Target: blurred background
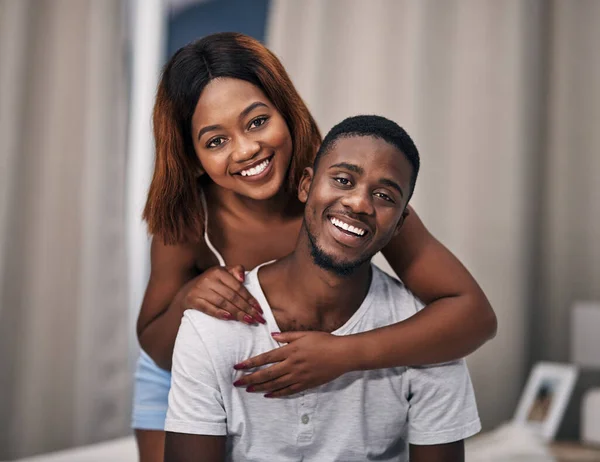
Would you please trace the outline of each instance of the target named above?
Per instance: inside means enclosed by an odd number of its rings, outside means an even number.
[[[395,120],[413,136],[422,154],[422,168],[413,204],[428,228],[464,262],[484,289],[497,313],[499,335],[468,359],[485,430],[511,419],[531,368],[538,361],[570,362],[570,308],[576,300],[600,300],[600,0],[575,0],[0,0],[0,459],[10,459],[129,435],[133,367],[138,351],[134,326],[148,274],[148,237],[140,218],[154,158],[150,118],[160,67],[181,45],[216,31],[240,31],[261,40],[279,56],[324,134],[345,116],[374,112]],[[560,429],[559,438],[578,439],[581,392],[591,384],[600,384],[598,373],[582,374]]]

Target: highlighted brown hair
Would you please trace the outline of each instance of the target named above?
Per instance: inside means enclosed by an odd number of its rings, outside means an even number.
[[[199,241],[202,237],[204,222],[204,211],[201,204],[200,193],[205,177],[199,177],[200,165],[193,146],[191,130],[191,120],[202,91],[212,79],[226,77],[244,80],[260,88],[283,116],[287,124],[292,138],[293,150],[286,189],[295,195],[304,167],[311,166],[321,141],[321,137],[317,125],[292,83],[285,69],[275,55],[255,39],[238,33],[220,33],[208,36],[189,44],[178,50],[165,66],[159,83],[153,115],[153,124],[156,153],[155,167],[143,215],[151,234],[169,244]]]

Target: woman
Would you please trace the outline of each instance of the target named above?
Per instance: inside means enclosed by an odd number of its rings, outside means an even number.
[[[317,126],[277,58],[257,41],[240,34],[214,34],[180,49],[165,67],[158,90],[154,114],[156,165],[144,214],[153,238],[151,250],[151,275],[138,321],[138,337],[143,350],[138,366],[133,421],[142,461],[162,460],[164,438],[163,427],[167,404],[171,356],[182,313],[187,308],[199,309],[212,316],[254,324],[263,321],[260,307],[242,285],[244,270],[285,255],[293,249],[302,221],[302,207],[295,194],[303,168],[310,166],[321,140]],[[274,363],[271,367],[247,376],[241,383],[257,392],[271,392],[274,397],[284,396],[325,383],[348,371],[440,362],[459,358],[473,351],[495,334],[496,318],[485,296],[471,276],[455,257],[429,234],[415,213],[411,212],[399,234],[382,253],[406,285],[429,306],[408,321],[344,339],[342,349],[340,339],[323,332],[283,334],[282,339],[290,344],[235,366],[239,369]]]

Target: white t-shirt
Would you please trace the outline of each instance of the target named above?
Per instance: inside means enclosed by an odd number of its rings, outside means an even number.
[[[227,435],[227,461],[313,461],[318,462],[341,461],[408,461],[408,443],[427,445],[453,442],[473,435],[481,429],[471,380],[464,360],[425,367],[403,367],[347,373],[327,384],[287,398],[264,398],[262,393],[249,393],[232,385],[244,373],[233,370],[233,365],[248,358],[280,346],[269,333],[280,331],[258,281],[258,268],[247,274],[245,286],[263,308],[267,325],[249,326],[241,323],[222,321],[193,310],[185,311],[175,345],[172,369],[172,380],[165,429],[170,432],[207,435]],[[333,334],[344,335],[362,332],[401,321],[415,314],[423,305],[399,282],[373,266],[372,282],[367,296],[355,314]]]

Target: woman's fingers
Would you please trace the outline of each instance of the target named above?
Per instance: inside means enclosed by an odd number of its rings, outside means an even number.
[[[246,388],[247,392],[265,393],[269,393],[277,391],[295,384],[291,375],[287,374],[276,379],[256,385],[251,385]]]
[[[209,315],[223,319],[236,319],[247,324],[266,323],[262,315],[262,310],[259,305],[243,285],[244,271],[241,265],[233,267],[217,267],[209,269],[199,277],[197,283],[187,295],[186,307],[200,310]],[[228,313],[232,316],[228,316],[222,312]]]
[[[217,306],[204,299],[198,298],[190,301],[186,304],[186,309],[194,309],[202,312],[210,316],[221,319],[226,320],[232,320],[236,319],[234,315],[228,311],[220,308]]]
[[[290,376],[290,368],[286,365],[282,363],[277,364],[269,367],[241,377],[233,383],[235,387],[247,387],[247,391],[254,392],[273,391],[290,385],[294,382],[291,374]]]
[[[233,291],[233,297],[232,302],[237,305],[239,304],[246,305],[262,314],[262,309],[257,301],[249,292],[240,280],[234,275],[235,273],[234,269],[229,271],[223,271],[219,273],[217,277],[219,281]]]
[[[234,266],[225,266],[224,269],[242,283],[244,282],[245,278],[245,270],[243,266],[241,265],[236,265]]]
[[[259,311],[244,300],[231,288],[223,284],[219,284],[212,287],[211,289],[217,297],[215,303],[221,308],[231,312],[239,321],[252,323],[257,322],[264,323],[266,322]]]
[[[279,398],[293,395],[303,391],[307,388],[304,387],[299,383],[295,383],[291,385],[281,389],[265,394],[265,398]]]
[[[197,309],[209,315],[223,319],[233,320],[237,320],[250,325],[256,324],[257,322],[266,323],[259,313],[255,312],[255,316],[251,316],[229,301],[226,295],[223,294],[223,289],[221,286],[220,293],[211,288],[208,292],[204,293],[193,299],[189,305],[190,308]],[[223,311],[229,314],[228,316],[222,314]]]
[[[290,350],[287,346],[283,346],[255,356],[235,365],[234,364],[234,369],[239,370],[251,369],[263,366],[269,364],[281,362],[285,360],[288,356]],[[270,369],[270,368],[263,370],[266,371]]]

